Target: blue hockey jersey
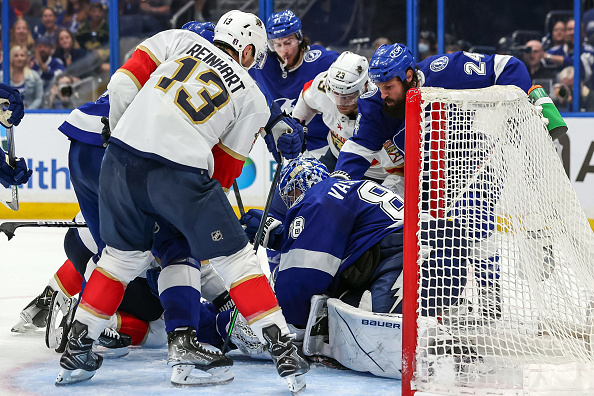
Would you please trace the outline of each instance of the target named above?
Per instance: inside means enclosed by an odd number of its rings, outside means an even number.
[[[339,55],[337,52],[327,50],[323,47],[318,45],[312,45],[304,55],[302,65],[290,71],[286,71],[282,68],[278,58],[275,53],[270,53],[263,68],[259,70],[252,68],[249,72],[267,98],[276,101],[282,110],[290,114],[297,101],[305,83],[314,79],[321,71],[326,71]],[[320,115],[316,115],[308,125],[307,136],[307,150],[313,150],[327,146],[327,135],[330,129],[324,124]]]
[[[417,64],[417,74],[419,78],[419,86],[438,87],[449,89],[470,89],[483,88],[495,85],[515,85],[527,92],[531,86],[531,79],[525,65],[517,58],[507,55],[488,55],[464,52],[456,52],[451,54],[437,55],[427,58]],[[404,120],[388,117],[383,110],[383,102],[380,91],[376,90],[366,95],[362,95],[358,100],[358,116],[353,137],[341,149],[335,169],[345,171],[354,179],[361,179],[368,168],[376,152],[386,144],[391,145],[394,164],[396,168],[404,166]]]
[[[286,241],[282,249],[280,265],[275,285],[275,291],[280,305],[288,323],[305,326],[309,312],[309,300],[315,294],[332,294],[336,289],[340,273],[354,263],[362,254],[389,234],[403,227],[403,200],[390,190],[371,181],[347,181],[329,178],[309,188],[302,200],[287,212],[284,235]]]
[[[63,123],[58,129],[68,137],[81,142],[96,146],[103,146],[103,141],[101,135],[103,127],[101,120],[102,116],[109,117],[109,97],[106,93],[93,102],[87,102],[71,112]]]

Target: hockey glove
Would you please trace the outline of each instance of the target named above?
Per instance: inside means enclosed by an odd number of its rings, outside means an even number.
[[[264,129],[266,133],[264,137],[266,143],[269,150],[279,164],[282,160],[278,152],[279,150],[286,159],[294,159],[301,153],[304,137],[304,128],[295,120],[283,113],[275,102],[273,102],[270,109],[271,115],[267,124]]]
[[[264,247],[269,249],[278,250],[282,245],[282,236],[284,227],[280,221],[270,216],[266,220],[260,243]],[[240,218],[240,223],[246,226],[245,231],[250,241],[253,243],[263,215],[263,210],[251,209]]]
[[[13,168],[5,161],[1,161],[0,168],[0,184],[7,188],[11,185],[18,185],[26,183],[29,179],[32,174],[32,170],[28,169],[24,158],[19,158],[16,162],[15,168]],[[5,157],[5,153],[0,149],[1,156]]]
[[[104,125],[101,132],[102,141],[103,141],[102,145],[104,148],[107,147],[108,141],[111,135],[111,134],[108,117],[102,116],[101,121]]]
[[[17,89],[7,85],[0,83],[0,104],[2,108],[0,112],[0,123],[7,128],[19,124],[24,115],[24,107],[22,97]],[[9,105],[5,108],[6,103]]]

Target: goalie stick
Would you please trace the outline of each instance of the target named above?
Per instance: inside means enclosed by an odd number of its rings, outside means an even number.
[[[16,229],[20,227],[43,227],[66,228],[73,228],[88,227],[86,222],[58,221],[23,221],[21,222],[5,222],[0,225],[0,232],[4,232],[7,236],[9,240],[13,238],[15,234]]]
[[[14,136],[13,127],[7,127],[6,130],[6,135],[8,147],[8,151],[5,161],[13,168],[15,168],[16,164],[15,148],[14,141]],[[5,206],[14,211],[18,211],[19,207],[18,196],[18,187],[15,185],[11,185],[10,200],[2,199],[2,202]]]

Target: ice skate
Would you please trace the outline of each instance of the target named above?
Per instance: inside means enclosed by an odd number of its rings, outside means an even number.
[[[87,380],[93,377],[97,369],[101,367],[103,358],[92,351],[94,340],[88,337],[88,326],[75,320],[72,326],[65,351],[60,359],[61,370],[56,380],[55,385],[60,386],[79,382]]]
[[[11,329],[12,332],[17,332],[22,333],[32,329],[42,328],[46,327],[47,319],[50,303],[54,289],[48,285],[40,295],[35,298],[21,311],[19,320]]]
[[[129,352],[128,346],[132,344],[132,337],[127,334],[123,333],[108,327],[103,330],[97,341],[93,345],[93,352],[94,352],[100,355],[104,358],[109,359],[118,358],[126,356]]]
[[[261,354],[266,351],[266,346],[260,342],[256,335],[249,326],[244,317],[240,314],[238,314],[236,321],[231,333],[230,340],[244,355],[252,356]]]
[[[293,394],[297,394],[305,389],[306,385],[304,374],[309,371],[309,364],[303,357],[299,355],[297,348],[292,342],[292,338],[288,335],[282,336],[279,327],[274,324],[263,329],[263,335],[268,344],[268,349],[276,365],[279,376],[287,381],[290,390]]]
[[[68,335],[73,319],[77,302],[76,297],[68,298],[61,290],[57,290],[52,296],[49,306],[45,338],[46,346],[51,349],[55,349],[59,353],[64,352],[68,339]]]
[[[225,384],[230,382],[234,379],[234,375],[230,368],[233,364],[232,360],[210,345],[202,344],[197,341],[195,328],[189,327],[183,327],[168,333],[168,365],[173,365],[173,371],[171,379],[171,383],[177,387],[190,387],[216,385]],[[200,372],[191,372],[197,368]]]

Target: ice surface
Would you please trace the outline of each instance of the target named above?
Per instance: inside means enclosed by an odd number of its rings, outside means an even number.
[[[55,387],[54,382],[59,370],[59,354],[46,348],[44,342],[44,332],[39,331],[22,334],[11,333],[10,329],[17,322],[21,309],[43,290],[49,279],[66,258],[63,248],[63,239],[66,229],[40,228],[19,228],[10,243],[4,234],[0,235],[0,396],[9,395],[91,395],[95,396],[106,395],[187,395],[200,393],[208,395],[290,395],[286,382],[278,377],[271,361],[256,360],[233,354],[235,379],[230,384],[204,388],[174,388],[170,382],[171,368],[166,365],[167,352],[165,347],[158,349],[133,348],[128,356],[118,359],[106,360],[91,380],[65,387]],[[366,394],[389,395],[399,395],[401,387],[400,381],[349,371],[341,371],[315,366],[307,376],[307,388],[301,395],[362,395]]]

